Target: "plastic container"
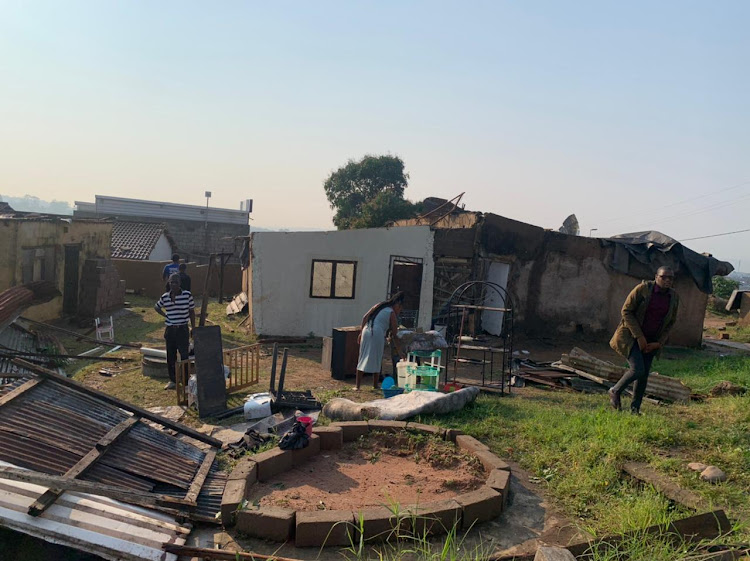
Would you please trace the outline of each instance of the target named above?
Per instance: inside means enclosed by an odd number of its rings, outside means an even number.
[[[305,429],[308,436],[312,436],[312,432],[314,421],[311,417],[307,416],[300,416],[295,420],[305,426]]]
[[[407,390],[415,389],[425,391],[437,391],[439,386],[440,370],[438,367],[428,366],[414,366],[407,369],[410,377],[414,379],[414,383],[407,386]]]
[[[266,392],[264,393],[256,393],[248,397],[244,405],[243,413],[246,420],[264,418],[271,415],[271,403],[272,397],[270,393]]]
[[[385,399],[390,398],[400,394],[404,393],[405,389],[401,387],[394,386],[389,388],[383,388],[383,394]]]
[[[414,362],[403,361],[397,362],[397,369],[398,387],[406,389],[407,385],[412,386],[416,383],[416,379],[411,377],[407,370],[411,367],[415,367],[418,365]]]

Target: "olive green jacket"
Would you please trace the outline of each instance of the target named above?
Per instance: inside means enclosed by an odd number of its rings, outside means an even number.
[[[644,281],[631,291],[626,299],[621,311],[622,319],[610,342],[610,347],[621,355],[627,358],[634,343],[639,337],[643,336],[642,325],[656,281]],[[679,297],[673,289],[669,289],[670,295],[670,306],[658,335],[658,341],[663,347],[675,322],[679,304]]]

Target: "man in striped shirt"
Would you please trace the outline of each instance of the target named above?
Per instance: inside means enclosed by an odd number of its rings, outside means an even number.
[[[157,312],[166,318],[166,326],[164,336],[166,342],[168,371],[170,380],[164,390],[175,389],[177,351],[179,351],[182,360],[187,360],[189,353],[189,340],[191,333],[188,327],[188,319],[192,328],[195,329],[195,306],[193,297],[190,291],[181,289],[181,279],[179,274],[175,273],[169,277],[170,291],[164,293],[154,307]]]

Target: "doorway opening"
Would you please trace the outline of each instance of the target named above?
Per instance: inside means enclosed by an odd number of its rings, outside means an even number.
[[[403,308],[399,318],[402,325],[409,328],[416,328],[418,322],[423,268],[423,259],[404,256],[392,256],[390,258],[388,291],[387,298],[402,290],[405,294]]]

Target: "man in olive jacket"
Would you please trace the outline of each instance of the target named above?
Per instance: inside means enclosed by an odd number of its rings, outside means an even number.
[[[669,267],[660,267],[654,281],[644,281],[631,291],[622,307],[622,320],[610,342],[612,348],[628,360],[630,368],[609,392],[611,406],[617,410],[621,409],[621,394],[630,383],[634,382],[633,399],[631,405],[631,413],[639,414],[652,362],[664,345],[675,322],[679,304],[679,297],[672,287],[674,280],[674,271]]]

